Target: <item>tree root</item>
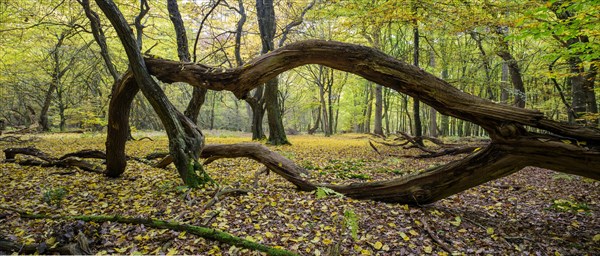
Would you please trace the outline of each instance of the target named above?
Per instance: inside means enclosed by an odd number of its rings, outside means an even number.
[[[232,245],[243,248],[264,252],[270,255],[298,255],[294,253],[283,249],[278,249],[241,238],[215,229],[204,227],[165,221],[147,218],[135,218],[119,216],[91,215],[67,216],[53,216],[41,214],[32,214],[19,210],[8,207],[0,206],[0,209],[2,209],[19,213],[21,218],[36,219],[49,219],[72,220],[77,220],[87,222],[94,222],[98,223],[109,222],[116,222],[126,224],[146,225],[144,226],[160,229],[167,229],[177,231],[183,231],[211,240]]]

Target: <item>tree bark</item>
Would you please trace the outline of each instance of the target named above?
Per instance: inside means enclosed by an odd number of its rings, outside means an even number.
[[[432,169],[416,176],[403,177],[396,180],[331,187],[348,195],[357,198],[397,202],[428,203],[487,181],[510,174],[526,166],[537,166],[596,179],[600,179],[600,171],[590,170],[588,166],[597,166],[600,162],[600,130],[551,121],[538,111],[497,104],[460,91],[442,80],[416,67],[399,61],[371,48],[329,41],[312,40],[291,44],[259,57],[238,68],[212,73],[213,68],[198,64],[176,62],[162,59],[146,58],[147,69],[160,80],[167,82],[181,82],[216,90],[227,90],[242,98],[256,86],[272,79],[279,73],[306,64],[321,64],[332,68],[354,73],[374,82],[422,100],[443,114],[466,120],[479,125],[489,133],[492,141],[489,146],[460,161]],[[555,135],[541,135],[526,131],[525,125],[548,131]],[[124,123],[111,123],[113,125],[126,127],[127,119]],[[124,104],[119,109],[127,108]]]
[[[187,35],[183,21],[178,7],[177,0],[167,0],[167,7],[170,19],[173,24],[176,35],[178,58],[183,62],[188,62],[192,59],[189,50]],[[192,122],[196,124],[201,108],[205,101],[206,97],[207,89],[198,87],[193,87],[192,96],[184,113]]]
[[[116,68],[112,62],[108,49],[105,36],[101,26],[100,19],[97,13],[91,10],[89,3],[89,0],[78,0],[84,9],[86,16],[90,21],[90,25],[92,33],[96,42],[100,48],[100,53],[104,61],[105,65],[113,79],[115,84],[119,77],[119,74]]]
[[[276,77],[266,83],[264,93],[269,129],[269,135],[267,143],[274,145],[281,145],[290,144],[286,136],[281,115],[281,111],[278,96],[278,80]],[[274,42],[273,42],[276,26],[273,0],[257,0],[256,3],[258,23],[261,37],[262,47],[261,53],[264,54],[274,50]]]
[[[420,102],[417,98],[413,98],[413,108],[414,130],[414,136],[418,138],[422,138],[422,126],[420,114]],[[415,19],[413,22],[413,65],[419,68],[419,43],[420,39],[418,25],[418,21]],[[417,143],[422,146],[424,145],[421,139],[417,139]],[[417,11],[417,7],[413,7],[415,15]]]
[[[505,39],[506,35],[502,27],[496,28],[496,33],[501,37],[498,39],[499,43],[499,50],[495,53],[499,56],[506,62],[509,72],[511,80],[514,90],[515,99],[514,100],[514,105],[521,108],[525,108],[526,98],[526,92],[522,78],[521,71],[517,61],[514,58],[510,52],[508,43]]]
[[[107,222],[113,222],[126,224],[143,225],[149,227],[160,229],[166,229],[178,231],[183,231],[208,239],[224,243],[243,248],[264,252],[268,255],[283,255],[293,256],[297,254],[282,249],[278,249],[250,241],[215,229],[199,226],[178,223],[171,221],[165,221],[147,218],[137,218],[120,216],[92,215],[64,216],[53,216],[41,214],[31,214],[20,210],[3,207],[3,209],[13,211],[19,213],[21,218],[38,219],[71,220],[100,223]],[[0,245],[5,245],[0,240]],[[35,250],[29,253],[35,253]]]
[[[110,21],[117,32],[127,54],[131,68],[131,75],[124,75],[120,84],[115,87],[111,104],[113,115],[109,117],[107,144],[107,175],[111,177],[119,176],[124,171],[125,159],[122,155],[128,127],[127,122],[122,126],[115,122],[123,120],[116,120],[114,112],[128,112],[116,115],[127,120],[129,110],[123,111],[122,107],[130,108],[130,103],[138,89],[131,86],[136,84],[141,90],[159,116],[166,130],[169,140],[169,148],[180,176],[186,185],[193,187],[201,185],[202,181],[195,171],[203,171],[197,160],[204,143],[204,136],[194,123],[179,112],[175,108],[168,100],[165,94],[149,74],[137,43],[126,21],[116,5],[110,0],[96,0],[96,2]],[[126,89],[121,85],[130,85]],[[117,135],[111,138],[110,134]]]
[[[165,83],[182,82],[195,86],[216,90],[225,90],[233,92],[236,97],[244,99],[249,91],[284,71],[307,64],[320,64],[336,69],[356,74],[374,82],[416,98],[435,108],[439,113],[459,118],[478,124],[488,131],[495,131],[500,124],[516,123],[543,129],[574,138],[589,140],[600,139],[600,134],[594,129],[567,125],[552,121],[544,117],[542,112],[497,104],[463,92],[434,76],[420,69],[397,60],[379,51],[367,47],[331,41],[308,40],[288,45],[251,61],[242,67],[214,72],[215,68],[204,65],[159,59],[149,57],[145,58],[149,72]]]

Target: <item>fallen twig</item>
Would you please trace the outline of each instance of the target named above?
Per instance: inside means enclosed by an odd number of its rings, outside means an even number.
[[[434,241],[447,252],[451,254],[452,254],[453,250],[450,247],[450,246],[443,242],[430,228],[427,221],[426,222],[427,214],[427,210],[423,210],[423,211],[425,215],[422,219],[421,217],[420,220],[423,225],[424,230],[425,230],[432,239]]]

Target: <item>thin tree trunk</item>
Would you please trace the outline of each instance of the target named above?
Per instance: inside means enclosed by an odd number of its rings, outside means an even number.
[[[89,0],[77,0],[83,7],[87,18],[89,19],[92,33],[96,42],[100,48],[100,53],[104,61],[106,67],[113,78],[113,81],[115,84],[119,77],[119,74],[111,59],[106,41],[106,38],[102,29],[100,19],[97,13],[91,10],[89,3]]]
[[[514,105],[521,108],[525,108],[526,98],[525,89],[520,69],[518,63],[509,51],[508,44],[502,37],[500,43],[501,49],[497,51],[497,55],[499,55],[507,64],[509,71],[510,76],[514,91],[515,96]]]
[[[413,104],[414,134],[415,138],[416,136],[416,141],[419,145],[424,146],[422,139],[422,126],[420,114],[420,104],[419,99],[413,98]],[[413,22],[413,65],[419,68],[419,42],[420,40],[419,36],[418,21],[415,19]],[[416,15],[417,9],[415,6],[414,9]]]
[[[183,62],[188,62],[192,59],[189,51],[189,47],[186,30],[178,7],[177,0],[167,0],[167,7],[170,19],[173,24],[176,35],[178,58]],[[206,97],[207,89],[198,87],[193,87],[192,96],[184,113],[192,122],[197,123],[198,116],[205,101]]]
[[[286,136],[281,115],[281,110],[278,101],[278,79],[274,78],[273,80],[266,83],[264,96],[265,100],[269,129],[269,136],[267,144],[278,145],[290,144]],[[256,3],[257,14],[259,29],[261,35],[262,49],[261,53],[265,54],[275,49],[273,41],[275,33],[276,26],[273,0],[257,0]]]

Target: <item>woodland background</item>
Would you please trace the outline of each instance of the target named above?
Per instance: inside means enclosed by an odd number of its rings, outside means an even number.
[[[306,39],[327,39],[372,46],[403,61],[414,63],[429,72],[437,75],[463,91],[498,102],[513,103],[522,100],[527,108],[538,109],[555,120],[596,124],[599,89],[595,81],[600,50],[598,42],[599,6],[596,1],[349,1],[283,1],[274,2],[276,21],[275,42],[285,34],[288,42]],[[91,33],[89,21],[81,5],[75,1],[5,1],[0,2],[0,99],[0,114],[6,126],[23,128],[37,125],[36,129],[62,131],[71,129],[100,130],[106,124],[107,106],[116,76],[112,76]],[[407,96],[371,83],[359,77],[318,65],[308,65],[283,74],[279,78],[278,100],[284,125],[289,133],[317,131],[329,134],[345,132],[393,133],[397,130],[415,134],[414,100]],[[190,49],[196,62],[227,68],[237,67],[235,50],[238,46],[242,63],[261,54],[261,42],[254,1],[228,1],[180,1],[179,7],[187,32]],[[200,128],[251,131],[252,111],[246,102],[238,100],[229,92],[208,91],[198,121]],[[175,33],[167,11],[167,1],[148,1],[149,12],[139,20],[142,51],[166,59],[177,59],[177,46]],[[477,126],[461,120],[436,114],[434,110],[424,105],[418,112],[425,135],[462,136],[484,136],[484,131]],[[138,95],[131,111],[132,130],[160,130],[162,125],[147,101]],[[127,59],[110,23],[100,14],[100,20],[116,75],[127,70]],[[163,88],[173,103],[180,109],[184,110],[192,94],[191,86],[163,84]],[[133,26],[140,13],[140,1],[115,1]],[[517,65],[522,85],[516,85],[510,73],[511,65]],[[237,34],[241,16],[245,20]]]

